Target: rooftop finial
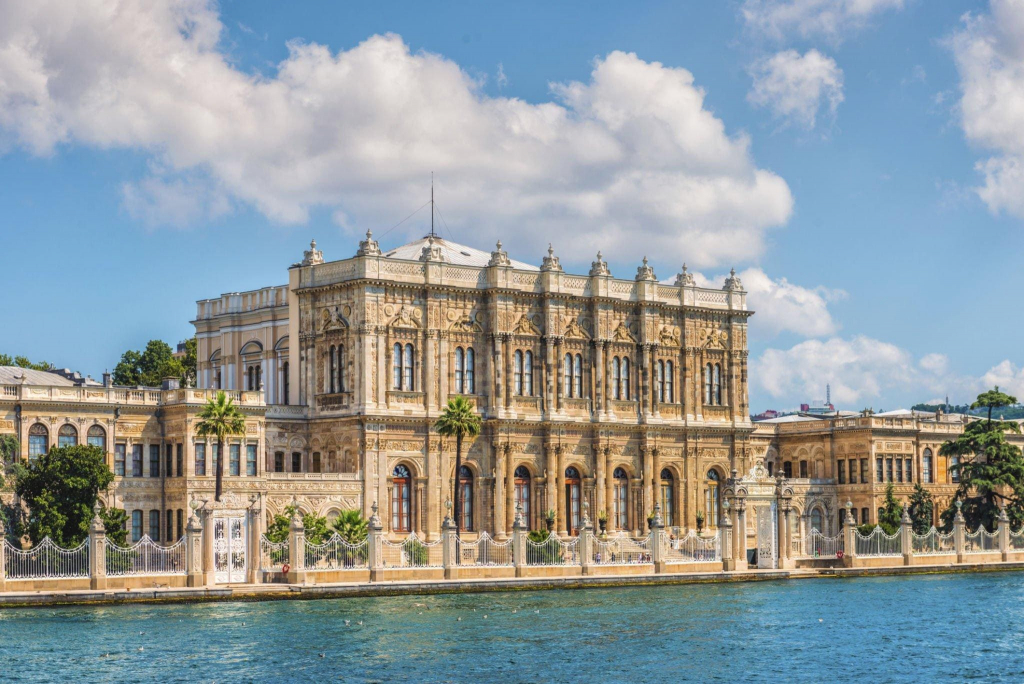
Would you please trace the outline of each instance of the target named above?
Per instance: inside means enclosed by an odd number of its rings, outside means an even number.
[[[372,238],[372,232],[369,228],[366,232],[366,239],[360,242],[356,255],[357,257],[364,256],[379,256],[382,254],[377,241]]]
[[[600,249],[597,253],[597,260],[592,263],[592,267],[589,274],[591,276],[611,276],[610,271],[606,263],[603,259]]]
[[[502,248],[502,243],[499,239],[496,243],[496,250],[491,253],[491,257],[488,263],[488,266],[511,266],[511,262],[506,252]]]
[[[315,239],[312,239],[310,245],[310,249],[304,251],[304,258],[300,265],[305,266],[322,264],[324,260],[322,251],[317,249]]]
[[[638,268],[635,280],[638,281],[655,281],[656,279],[653,268],[648,264],[648,260],[646,256],[643,256],[642,265]]]
[[[736,276],[734,267],[730,271],[730,276],[726,278],[724,289],[727,290],[742,290],[743,287],[740,278]]]
[[[550,242],[547,252],[547,256],[542,259],[541,271],[563,271],[558,257],[554,255],[553,245]]]
[[[693,274],[688,271],[687,265],[683,263],[681,272],[676,277],[674,285],[677,286],[695,286],[695,280]]]

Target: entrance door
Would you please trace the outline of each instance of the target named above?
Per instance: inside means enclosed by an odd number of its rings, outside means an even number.
[[[761,506],[757,508],[757,568],[762,569],[772,569],[776,567],[776,535],[777,527],[775,523],[776,511],[774,502],[769,506]]]
[[[220,583],[235,583],[246,582],[246,546],[245,521],[243,517],[222,517],[214,519],[214,537],[213,544],[214,548],[215,582]]]
[[[566,519],[568,523],[568,530],[570,534],[578,534],[578,530],[580,525],[581,505],[581,497],[580,476],[578,471],[573,467],[568,467],[565,472],[565,491]]]

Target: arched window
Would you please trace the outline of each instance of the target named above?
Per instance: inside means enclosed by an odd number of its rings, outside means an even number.
[[[823,526],[823,522],[821,510],[816,508],[811,511],[810,522],[811,528],[820,532],[824,533]]]
[[[659,403],[665,403],[665,361],[659,360],[656,366],[656,396]]]
[[[104,429],[98,425],[94,425],[89,428],[87,435],[87,442],[89,445],[97,447],[106,452],[106,434]]]
[[[528,528],[531,526],[530,521],[530,511],[531,477],[529,470],[524,466],[521,465],[516,468],[514,473],[515,503],[521,510],[523,520]]]
[[[329,357],[327,373],[326,374],[329,379],[327,391],[332,394],[336,392],[337,364],[336,347],[332,345],[329,349]]]
[[[524,396],[524,388],[523,365],[524,361],[523,352],[517,349],[514,354],[514,367],[513,371],[514,375],[514,394],[518,396]]]
[[[582,356],[578,353],[575,357],[575,361],[573,373],[574,387],[574,397],[583,397],[582,384]]]
[[[672,474],[668,468],[662,470],[660,474],[661,498],[661,504],[662,508],[664,525],[669,528],[674,525],[673,519],[674,501],[674,482]]]
[[[707,405],[711,405],[713,400],[713,390],[712,383],[713,367],[711,363],[709,363],[705,366],[704,381],[705,386],[704,399],[704,403]]]
[[[665,389],[665,400],[669,403],[674,403],[674,363],[671,361],[666,362]]]
[[[29,430],[29,459],[32,460],[47,453],[49,449],[48,440],[48,431],[46,427],[40,423],[34,423]]]
[[[58,431],[58,447],[67,447],[76,446],[78,442],[78,433],[76,428],[70,424],[63,424]]]
[[[713,380],[714,390],[714,401],[715,405],[721,406],[722,404],[721,370],[720,364],[715,364],[714,369],[714,376]]]
[[[926,448],[923,453],[922,462],[922,483],[932,483],[932,464],[933,456],[931,448]]]
[[[581,496],[581,480],[579,472],[575,467],[570,466],[565,471],[565,485],[566,519],[570,527],[569,531],[574,534],[578,533],[580,525],[580,516],[582,503]]]
[[[531,351],[525,351],[525,357],[523,375],[523,396],[533,396],[533,355]]]
[[[621,385],[622,399],[629,401],[631,398],[630,365],[630,360],[624,356],[622,360]]]
[[[573,377],[572,370],[572,355],[567,353],[564,358],[564,377],[563,396],[568,397],[572,396],[573,383],[572,381]]]
[[[466,352],[465,383],[465,393],[470,394],[475,394],[475,353],[472,347],[467,347]]]
[[[719,475],[713,468],[707,472],[706,479],[706,523],[707,527],[717,527],[719,520]]]
[[[462,347],[457,347],[455,351],[455,393],[463,393],[463,389],[465,373],[465,353]]]
[[[322,463],[322,458],[320,452],[313,452],[312,457],[312,472],[317,473],[321,473]]]
[[[415,391],[414,372],[414,348],[412,344],[406,344],[404,349],[403,364],[403,389],[407,391]]]
[[[621,400],[621,384],[620,380],[621,364],[619,357],[614,357],[612,360],[611,383],[612,381],[611,395],[614,400]]]
[[[461,514],[460,529],[464,531],[473,531],[473,477],[472,472],[468,466],[462,465],[459,472],[459,490]]]
[[[623,468],[619,467],[613,471],[613,523],[617,529],[622,530],[628,529],[628,476]]]
[[[393,370],[393,390],[402,390],[402,344],[396,343],[393,348],[392,352]]]
[[[392,523],[391,527],[393,532],[403,532],[407,533],[411,531],[411,512],[412,508],[411,495],[411,474],[406,466],[399,464],[393,469],[392,488]]]

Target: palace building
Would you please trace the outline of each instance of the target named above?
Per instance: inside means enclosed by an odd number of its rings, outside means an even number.
[[[351,256],[328,262],[314,243],[288,271],[286,284],[198,301],[194,323],[198,345],[197,388],[124,388],[63,374],[0,368],[0,431],[17,435],[25,458],[33,458],[53,445],[88,443],[104,448],[116,477],[106,502],[128,510],[134,538],[178,539],[191,501],[202,501],[233,521],[225,529],[257,519],[261,525],[293,503],[303,512],[330,517],[354,508],[368,518],[376,502],[388,536],[436,539],[454,496],[463,498],[461,529],[470,536],[486,531],[498,539],[509,537],[517,507],[531,528],[540,528],[551,510],[559,536],[575,534],[585,513],[594,520],[607,516],[607,529],[641,533],[657,503],[668,528],[715,528],[723,515],[737,516],[722,503],[738,491],[750,492],[751,515],[744,518],[749,547],[767,557],[811,528],[834,535],[847,499],[860,522],[874,522],[888,481],[903,499],[919,481],[934,492],[940,512],[957,487],[938,448],[963,428],[963,417],[909,413],[838,416],[793,416],[752,424],[749,414],[746,292],[733,272],[719,289],[697,287],[687,270],[661,282],[645,259],[631,279],[615,278],[599,252],[587,275],[566,274],[551,247],[538,265],[511,259],[499,243],[490,253],[431,236],[384,252],[369,232]],[[223,454],[195,433],[196,413],[220,389],[230,395],[246,415],[246,434],[229,440]],[[432,427],[451,396],[466,397],[482,418],[481,434],[466,443],[462,469],[455,474],[454,441],[441,438]],[[224,457],[225,500],[213,506],[214,463]]]

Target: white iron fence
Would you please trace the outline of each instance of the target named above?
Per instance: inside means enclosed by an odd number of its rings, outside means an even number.
[[[287,539],[280,542],[271,542],[264,533],[260,538],[260,567],[262,571],[273,572],[282,572],[283,566],[289,563],[289,542]]]
[[[1010,531],[1009,536],[1009,550],[1024,550],[1024,527],[1016,532]]]
[[[88,539],[73,549],[62,549],[47,536],[38,545],[27,551],[16,549],[5,539],[6,551],[5,571],[7,579],[37,579],[89,577],[89,556]]]
[[[812,528],[806,536],[804,553],[802,557],[813,558],[822,558],[826,559],[837,558],[844,552],[844,536],[842,532],[832,537],[827,536],[822,534],[819,530]]]
[[[979,526],[979,528],[973,533],[964,532],[964,553],[968,554],[992,552],[999,552],[998,533],[992,532],[988,532],[983,526]]]
[[[856,555],[865,557],[898,556],[902,555],[901,535],[899,531],[892,535],[887,535],[880,526],[876,526],[869,535],[865,536],[858,531],[854,529]]]
[[[108,542],[106,554],[106,575],[111,576],[130,576],[186,574],[186,555],[185,538],[183,537],[171,546],[161,546],[146,535],[133,545],[126,547],[121,547],[112,542]]]
[[[955,549],[954,536],[952,532],[944,534],[940,532],[933,525],[927,533],[920,535],[913,533],[912,538],[912,550],[915,555],[932,555],[951,554],[955,553]]]
[[[384,567],[410,567],[439,568],[443,567],[443,550],[440,539],[429,544],[418,539],[414,533],[407,538],[398,544],[387,540],[382,540],[382,559]]]
[[[355,544],[349,543],[335,532],[332,537],[321,544],[314,544],[306,540],[305,557],[305,566],[307,570],[327,570],[349,568],[362,568],[367,567],[368,559],[368,542],[365,538],[360,542]]]
[[[580,565],[580,560],[578,550],[579,539],[575,538],[570,541],[561,541],[552,533],[545,541],[537,543],[527,538],[526,543],[526,559],[527,565]]]
[[[710,562],[721,560],[721,547],[719,534],[709,537],[701,537],[694,530],[690,530],[686,536],[673,540],[663,536],[663,555],[667,563],[673,564],[677,563]]]
[[[599,539],[593,539],[592,562],[599,565],[627,565],[651,563],[650,535],[641,539],[633,539],[626,537],[616,537],[603,541]]]
[[[487,532],[483,532],[477,541],[473,542],[460,541],[458,544],[459,548],[459,564],[467,566],[513,566],[513,553],[511,540],[501,543],[494,541]]]

